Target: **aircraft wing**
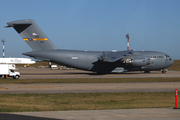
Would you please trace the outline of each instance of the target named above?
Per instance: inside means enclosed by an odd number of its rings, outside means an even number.
[[[114,62],[123,60],[125,57],[126,56],[128,55],[126,53],[112,52],[109,53],[103,52],[103,55],[98,59],[101,60],[105,62]]]

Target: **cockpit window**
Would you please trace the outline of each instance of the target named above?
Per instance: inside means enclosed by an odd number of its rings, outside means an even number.
[[[169,55],[165,55],[165,58],[169,58]]]

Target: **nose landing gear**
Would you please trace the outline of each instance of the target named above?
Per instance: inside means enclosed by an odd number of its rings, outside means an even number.
[[[168,70],[163,69],[162,72],[163,73],[165,74],[167,71]]]

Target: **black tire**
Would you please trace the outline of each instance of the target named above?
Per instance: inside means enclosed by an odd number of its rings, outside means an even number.
[[[165,74],[166,72],[166,70],[163,70],[162,73]]]
[[[16,79],[19,79],[19,76],[17,75],[12,78]]]
[[[144,71],[144,73],[150,73],[150,71]]]

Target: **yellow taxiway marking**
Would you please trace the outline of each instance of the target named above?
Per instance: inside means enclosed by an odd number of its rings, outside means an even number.
[[[61,86],[23,86],[18,88],[41,88],[54,87],[63,87]]]
[[[16,85],[18,83],[13,83],[10,85]]]
[[[7,89],[9,88],[5,88],[0,86],[0,90]]]

